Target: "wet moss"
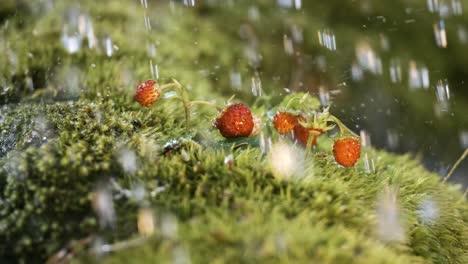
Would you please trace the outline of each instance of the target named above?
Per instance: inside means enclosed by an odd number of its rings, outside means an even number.
[[[156,234],[140,245],[97,257],[88,243],[79,250],[74,262],[141,263],[165,262],[188,257],[195,263],[214,262],[301,262],[312,261],[337,263],[350,262],[377,263],[468,263],[468,206],[457,185],[441,182],[438,176],[425,170],[418,161],[407,155],[396,155],[370,148],[365,150],[376,162],[376,172],[366,173],[362,159],[352,170],[338,167],[331,156],[330,141],[322,139],[318,149],[306,158],[307,169],[302,181],[280,181],[276,179],[257,138],[246,141],[224,141],[210,125],[214,112],[204,106],[195,110],[191,129],[185,130],[183,110],[176,100],[166,99],[149,108],[142,108],[134,102],[132,96],[135,83],[150,76],[147,43],[154,44],[158,55],[151,60],[159,65],[162,83],[174,77],[189,88],[193,98],[225,101],[233,91],[228,80],[231,72],[252,73],[248,60],[243,57],[245,47],[236,29],[200,19],[196,12],[207,14],[209,10],[188,10],[178,4],[172,8],[158,2],[154,7],[164,10],[154,23],[157,34],[147,33],[143,25],[143,9],[135,3],[82,1],[80,7],[73,7],[65,0],[46,13],[32,13],[35,23],[1,29],[6,42],[0,47],[16,58],[16,63],[5,57],[0,58],[1,79],[9,89],[2,96],[0,134],[0,261],[41,262],[73,241],[96,235],[106,242],[116,243],[137,237],[136,220],[139,207],[150,207],[157,217]],[[403,242],[383,242],[376,233],[377,218],[376,209],[378,195],[389,185],[399,187],[399,200],[407,236]],[[67,8],[76,8],[94,19],[94,28],[100,44],[95,48],[82,47],[76,54],[69,54],[59,42]],[[93,192],[100,185],[111,186],[117,218],[114,229],[101,229],[92,207]],[[267,121],[271,113],[267,112],[281,96],[267,94],[279,85],[275,80],[263,80],[265,96],[261,100],[253,97],[248,88],[236,92],[237,96],[252,105]],[[434,199],[440,211],[435,223],[425,223],[418,213],[419,205],[429,198]],[[143,201],[123,195],[113,183],[126,190],[143,187],[145,194]],[[273,76],[289,65],[266,64],[256,71]],[[135,156],[136,168],[127,170],[120,159],[123,150]],[[178,232],[167,235],[163,223],[168,216],[178,227]],[[112,56],[107,56],[102,41],[109,36],[115,45]],[[259,7],[273,17],[281,16],[281,12],[269,9],[266,1],[259,1]],[[275,53],[277,47],[262,44],[261,50],[267,54]],[[271,28],[285,27],[281,21],[273,19]],[[225,165],[225,157],[233,156],[232,166]],[[33,89],[29,89],[25,80],[32,80]],[[241,81],[244,86],[250,85],[250,79]],[[306,23],[292,16],[295,23]]]

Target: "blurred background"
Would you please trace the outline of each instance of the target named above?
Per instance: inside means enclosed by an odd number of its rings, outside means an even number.
[[[331,111],[357,132],[364,136],[372,146],[397,153],[408,153],[422,160],[427,168],[444,176],[468,146],[468,31],[467,0],[388,0],[384,1],[358,0],[303,1],[299,0],[182,0],[178,1],[108,0],[110,8],[130,4],[131,9],[120,12],[136,12],[141,15],[141,23],[133,31],[151,35],[139,46],[147,51],[147,75],[157,79],[160,74],[173,75],[178,73],[165,71],[165,66],[172,58],[158,58],[157,51],[160,44],[157,40],[158,32],[172,30],[184,35],[182,43],[179,37],[174,44],[181,47],[193,72],[207,79],[227,97],[234,93],[244,100],[253,102],[263,98],[278,100],[290,91],[307,91],[319,97],[324,106],[331,106]],[[15,103],[45,87],[56,85],[59,79],[67,79],[67,85],[77,86],[74,71],[84,71],[89,65],[67,71],[64,78],[60,76],[60,60],[56,60],[52,65],[22,68],[20,59],[15,57],[20,51],[13,41],[2,41],[2,37],[7,35],[9,20],[20,25],[32,24],[47,13],[62,10],[62,19],[53,27],[60,27],[61,35],[50,39],[68,53],[76,53],[95,45],[109,57],[118,52],[118,37],[99,32],[99,24],[108,19],[104,10],[93,10],[92,1],[14,0],[1,0],[0,5],[0,24],[2,28],[0,39],[1,55],[8,65],[2,65],[0,79],[0,103],[7,104]],[[468,185],[468,161],[463,161],[450,180]],[[180,26],[175,21],[183,18],[186,11],[197,18]],[[190,57],[190,50],[207,49],[207,56]],[[42,32],[47,31],[46,25],[37,25]],[[126,24],[115,17],[116,24]],[[213,41],[217,47],[209,46]],[[126,25],[127,29],[136,25]]]

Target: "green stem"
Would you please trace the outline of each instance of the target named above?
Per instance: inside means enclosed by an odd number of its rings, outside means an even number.
[[[174,87],[176,88],[176,92],[178,95],[177,99],[181,100],[183,104],[185,114],[186,122],[186,128],[189,129],[190,125],[190,107],[191,105],[185,90],[184,90],[182,86],[177,80],[173,79],[173,82],[162,85],[159,88],[161,91],[167,88]]]
[[[360,137],[352,131],[352,130],[347,127],[336,117],[332,115],[329,115],[329,117],[328,121],[329,121],[333,122],[337,124],[340,130],[340,133],[343,137],[343,135],[350,134],[355,137]]]
[[[176,87],[180,84],[174,82],[173,83],[169,83],[162,85],[158,87],[159,89],[159,90],[163,91],[165,89],[172,87]]]
[[[285,108],[288,109],[291,103],[295,100],[299,100],[302,98],[294,97],[290,99],[286,105]]]
[[[468,155],[468,147],[455,163],[447,175],[443,178],[443,182],[446,182],[450,177],[459,165]]]

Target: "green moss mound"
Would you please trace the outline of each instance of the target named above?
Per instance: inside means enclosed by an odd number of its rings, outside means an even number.
[[[196,108],[190,129],[186,130],[183,110],[177,100],[165,99],[150,108],[141,108],[132,99],[136,81],[147,79],[150,71],[146,44],[153,43],[158,51],[152,63],[160,65],[161,82],[174,77],[190,89],[192,99],[225,100],[233,93],[228,80],[218,76],[228,76],[233,69],[244,74],[249,73],[249,61],[240,58],[244,51],[236,33],[208,20],[200,20],[198,14],[210,13],[210,9],[189,10],[179,5],[154,4],[161,14],[154,23],[156,34],[146,32],[142,15],[145,10],[136,3],[121,1],[82,1],[80,6],[59,2],[51,9],[22,2],[18,17],[11,14],[13,2],[5,1],[8,25],[2,27],[0,47],[9,55],[0,59],[0,80],[7,89],[1,94],[0,161],[0,262],[43,262],[64,247],[74,253],[73,262],[138,263],[170,262],[217,263],[234,262],[299,263],[312,261],[334,263],[468,263],[468,205],[457,185],[442,183],[439,176],[424,169],[417,160],[369,148],[364,150],[375,160],[375,172],[365,172],[362,158],[355,168],[340,168],[332,159],[329,140],[322,138],[317,149],[305,156],[303,178],[295,180],[278,180],[261,146],[265,143],[261,137],[236,141],[225,141],[209,126],[214,113],[210,108]],[[94,19],[94,30],[100,41],[108,35],[113,41],[113,55],[107,57],[105,45],[89,48],[85,44],[78,53],[69,54],[60,43],[62,24],[68,22],[65,13],[72,8]],[[389,185],[399,189],[397,196],[405,238],[394,242],[384,241],[377,231],[379,198]],[[92,207],[93,191],[105,185],[115,197],[114,205],[117,218],[113,229],[101,228]],[[267,121],[272,118],[270,110],[280,98],[267,96],[257,100],[250,91],[240,90],[235,93]],[[141,207],[152,209],[156,222],[154,235],[144,240],[137,233],[137,214]],[[438,209],[431,222],[425,217],[420,206],[427,200],[433,201]],[[131,246],[112,247],[119,249],[107,254],[96,252],[100,243]],[[276,87],[275,80],[264,80],[265,93]],[[129,155],[137,166],[126,166],[121,156]],[[268,126],[263,133],[278,139]],[[268,11],[266,1],[259,1],[260,7]],[[226,164],[225,159],[232,154],[232,165]],[[91,236],[93,243],[82,243]],[[265,65],[265,72],[274,69]],[[193,71],[195,63],[200,71]],[[37,13],[37,7],[46,11]]]

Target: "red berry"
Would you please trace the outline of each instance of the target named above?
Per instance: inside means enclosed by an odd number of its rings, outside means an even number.
[[[311,144],[311,146],[315,146],[318,136],[323,133],[323,129],[307,128],[298,123],[294,128],[294,137],[301,145],[306,146],[310,136],[314,137],[313,138]]]
[[[152,105],[160,96],[160,92],[157,88],[157,82],[153,80],[146,80],[148,81],[142,83],[139,85],[135,94],[135,98],[137,102],[141,104],[143,106],[148,107]]]
[[[335,140],[333,147],[333,153],[336,161],[341,165],[347,167],[351,167],[356,163],[360,156],[360,147],[361,149],[360,142],[355,138],[344,138]]]
[[[297,117],[291,114],[284,112],[277,112],[274,117],[273,124],[275,128],[278,132],[280,135],[286,134],[292,131],[297,123]]]
[[[214,124],[216,128],[218,128],[223,137],[228,138],[244,137],[248,137],[252,133],[254,126],[254,122],[252,114],[249,108],[243,104],[239,103],[231,105],[224,109],[218,118],[216,119]]]

